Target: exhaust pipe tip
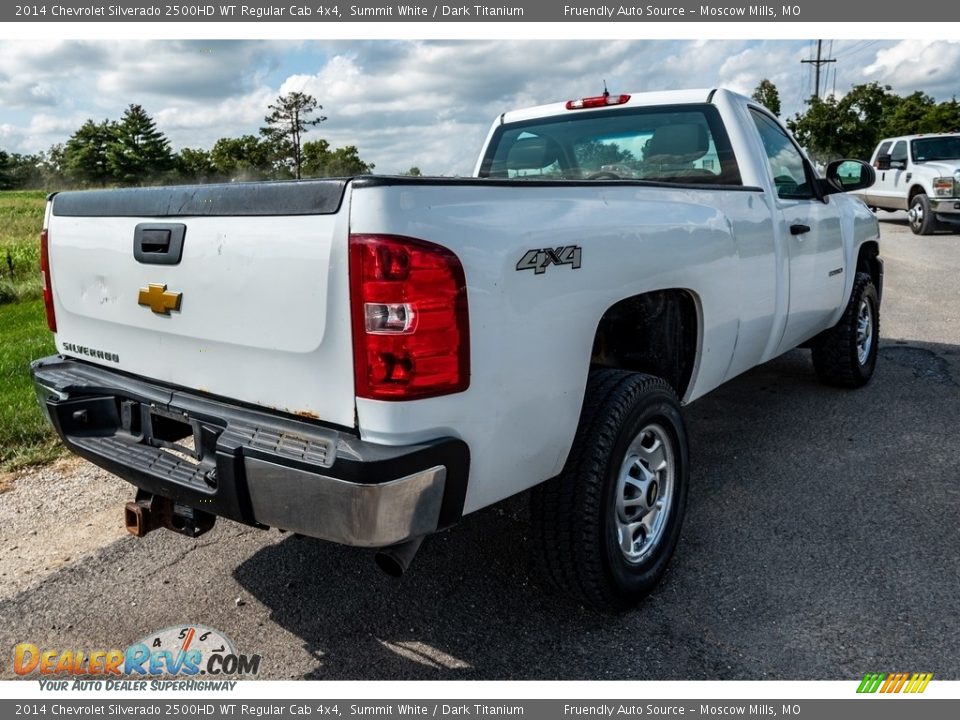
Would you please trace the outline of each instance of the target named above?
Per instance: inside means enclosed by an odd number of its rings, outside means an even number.
[[[401,563],[390,553],[386,551],[378,551],[375,556],[375,563],[384,573],[391,577],[396,578],[402,577],[407,568]]]
[[[399,578],[405,574],[422,544],[425,536],[420,536],[397,544],[380,549],[375,556],[375,563],[383,572],[392,577]]]

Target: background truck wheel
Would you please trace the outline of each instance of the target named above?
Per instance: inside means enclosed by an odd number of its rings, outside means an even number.
[[[869,274],[861,272],[856,275],[850,300],[838,324],[823,333],[813,345],[812,358],[818,376],[825,384],[851,388],[860,387],[869,381],[874,371],[879,341],[879,303],[876,289]]]
[[[931,209],[927,195],[923,193],[919,193],[910,201],[910,208],[908,212],[911,231],[915,234],[920,235],[931,235],[937,228],[937,221]]]
[[[630,608],[650,592],[663,574],[678,541],[686,501],[688,469],[688,441],[676,394],[664,380],[649,375],[606,369],[591,372],[578,429],[570,455],[560,475],[535,489],[531,500],[535,541],[547,574],[556,587],[588,606],[607,611]]]

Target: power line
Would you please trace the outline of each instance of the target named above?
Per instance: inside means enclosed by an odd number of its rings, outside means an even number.
[[[845,60],[871,49],[884,41],[876,40],[871,41],[858,41],[852,45],[842,49],[837,52],[836,58]]]
[[[820,94],[820,82],[821,66],[836,62],[836,58],[822,58],[822,40],[817,40],[817,55],[816,59],[809,59],[801,60],[801,63],[810,64],[815,68],[815,89],[814,96],[819,100]]]

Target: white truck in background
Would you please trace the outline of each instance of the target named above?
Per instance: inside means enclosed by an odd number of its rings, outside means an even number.
[[[872,154],[871,163],[876,170],[877,178],[873,185],[853,192],[870,207],[891,212],[899,210],[907,211],[912,232],[918,235],[929,235],[940,229],[960,230],[960,133],[940,133],[897,137],[882,140]]]
[[[32,364],[41,405],[68,448],[136,485],[137,497],[126,508],[127,528],[137,536],[161,526],[195,537],[221,516],[259,527],[276,527],[348,545],[380,548],[378,563],[394,575],[404,571],[423,538],[490,504],[536,486],[531,502],[536,539],[549,578],[583,603],[600,608],[628,608],[651,590],[664,571],[678,541],[686,500],[689,458],[681,408],[733,377],[802,344],[811,348],[817,374],[829,384],[854,388],[869,381],[876,361],[883,269],[876,218],[845,191],[870,185],[874,169],[859,161],[834,162],[822,179],[777,119],[752,100],[722,89],[597,96],[502,114],[492,126],[472,179],[361,177],[293,182],[126,189],[55,193],[48,202],[41,243],[47,316],[59,353]]]

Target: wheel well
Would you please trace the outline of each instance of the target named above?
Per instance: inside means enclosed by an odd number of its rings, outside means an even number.
[[[879,244],[875,241],[869,241],[862,244],[859,251],[856,268],[857,272],[865,272],[869,274],[877,291],[879,300],[882,293],[882,288],[883,280],[881,263],[879,259]]]
[[[664,379],[673,387],[679,397],[683,398],[690,382],[695,364],[698,344],[698,317],[696,303],[692,294],[687,290],[671,289],[650,292],[630,297],[618,302],[606,311],[599,322],[594,341],[591,360],[592,365],[648,373]]]
[[[909,191],[908,200],[908,207],[916,195],[921,194],[926,194],[925,190],[922,186],[918,185],[914,185]]]

